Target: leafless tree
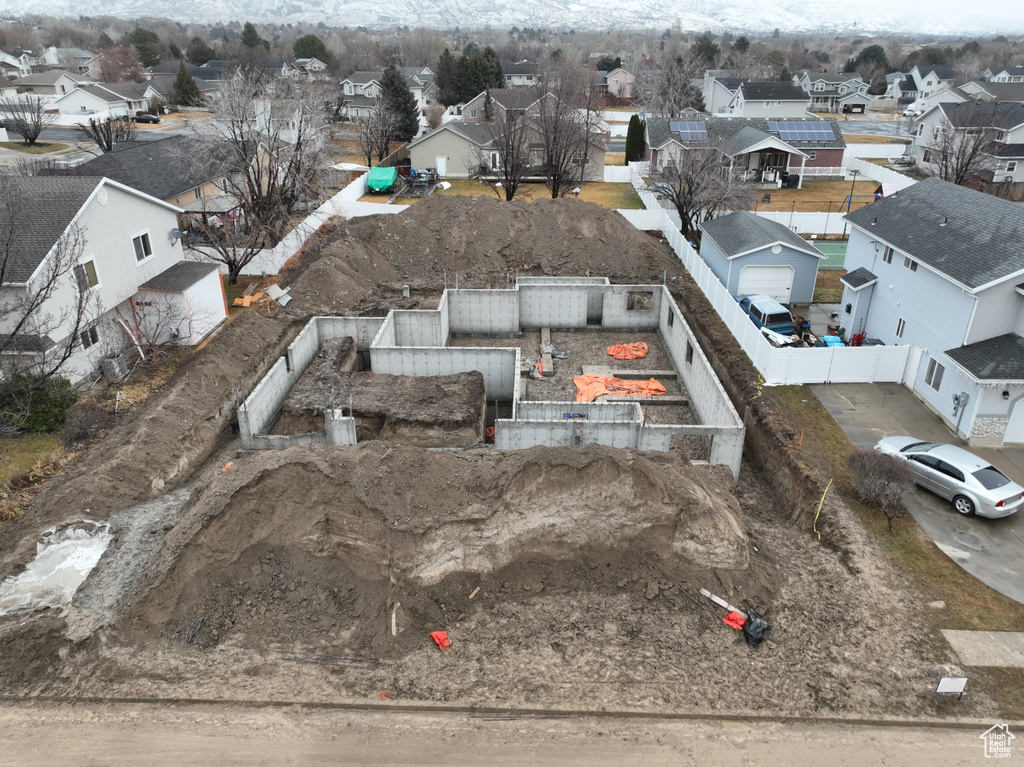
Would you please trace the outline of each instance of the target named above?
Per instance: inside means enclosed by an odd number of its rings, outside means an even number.
[[[934,166],[934,174],[943,180],[963,186],[976,187],[992,181],[997,164],[992,154],[992,146],[998,132],[994,127],[975,127],[955,128],[945,116],[939,123],[937,136],[933,135],[922,152],[928,153],[923,159],[925,163]],[[967,105],[969,113],[979,111],[972,105]]]
[[[263,249],[273,247],[283,235],[294,211],[316,199],[326,180],[328,166],[323,137],[324,120],[323,99],[315,85],[277,80],[251,68],[241,68],[220,88],[215,109],[216,134],[196,133],[207,145],[188,160],[196,165],[197,174],[212,163],[231,167],[222,182],[225,196],[233,198],[236,206],[227,216],[211,197],[203,197],[204,207],[191,221],[189,229],[197,239],[192,245],[205,248],[205,255],[228,266],[229,283],[235,284],[242,269]]]
[[[595,130],[599,119],[597,99],[598,90],[589,73],[570,60],[554,61],[540,77],[536,114],[527,116],[539,134],[543,150],[543,163],[547,186],[553,199],[562,196],[584,181],[594,142],[598,140]]]
[[[636,75],[635,92],[648,113],[658,116],[676,118],[686,109],[703,110],[704,106],[701,89],[692,83],[703,78],[705,65],[703,60],[688,51],[683,53],[670,54],[664,53],[649,61]]]
[[[97,57],[95,64],[98,68],[99,77],[102,82],[110,83],[127,81],[142,82],[145,78],[139,57],[135,50],[127,46],[116,46],[105,50]]]
[[[493,111],[491,120],[484,122],[491,140],[493,150],[498,156],[498,166],[490,168],[491,174],[497,174],[500,178],[506,201],[513,199],[529,170],[529,140],[533,132],[527,117],[516,110],[497,107]]]
[[[424,110],[424,116],[426,120],[428,129],[433,130],[439,127],[442,123],[444,112],[444,108],[441,104],[433,103],[426,106]]]
[[[866,503],[882,511],[886,517],[889,532],[893,530],[892,523],[902,509],[902,500],[913,488],[912,480],[904,460],[899,458],[872,450],[858,450],[849,455],[847,463],[858,485],[862,500]]]
[[[8,129],[21,136],[26,146],[31,146],[35,145],[42,131],[56,121],[57,113],[46,111],[46,102],[42,97],[29,94],[22,94],[17,96],[0,98],[0,117],[6,122]]]
[[[753,184],[742,180],[738,175],[732,173],[725,164],[723,155],[713,144],[683,149],[678,156],[662,164],[659,169],[652,169],[649,189],[659,197],[669,201],[680,216],[682,235],[699,244],[700,237],[699,224],[711,220],[715,215],[723,212],[749,209],[753,206],[755,191]]]
[[[360,147],[361,153],[366,159],[366,164],[371,166],[373,155],[377,156],[379,162],[390,154],[390,147],[394,140],[398,129],[398,118],[391,110],[387,109],[381,99],[375,99],[374,104],[367,116],[356,118],[354,122]]]
[[[126,117],[109,117],[102,120],[90,118],[87,124],[80,126],[79,130],[89,140],[95,143],[97,147],[104,153],[111,152],[118,143],[135,140],[136,134],[136,124]]]
[[[35,400],[45,396],[49,383],[61,377],[62,369],[71,357],[96,310],[89,292],[89,273],[78,264],[85,247],[84,231],[74,223],[60,236],[31,276],[24,274],[23,261],[25,242],[23,228],[34,212],[26,188],[34,179],[0,174],[0,434],[21,430]]]

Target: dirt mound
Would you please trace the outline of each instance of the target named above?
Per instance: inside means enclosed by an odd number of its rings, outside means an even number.
[[[439,286],[445,273],[452,286],[458,273],[460,285],[504,287],[509,273],[560,275],[590,274],[627,282],[660,282],[667,269],[670,276],[683,273],[680,262],[663,243],[641,234],[616,212],[573,199],[543,200],[532,203],[500,201],[489,197],[457,197],[434,195],[398,215],[381,215],[354,220],[335,232],[320,252],[329,260],[321,260],[319,268],[334,267],[355,278],[370,277],[383,284],[398,278],[415,286]]]
[[[586,552],[642,552],[668,563],[676,571],[700,572],[707,578],[748,579],[747,592],[762,592],[767,586],[747,571],[749,553],[737,501],[718,484],[718,473],[678,467],[670,459],[595,446],[582,449],[535,448],[501,456],[486,451],[438,452],[370,443],[351,449],[295,449],[256,456],[211,484],[183,513],[148,578],[152,588],[131,612],[130,624],[147,636],[203,616],[223,626],[219,636],[251,629],[254,641],[298,639],[292,635],[297,624],[312,632],[359,634],[362,642],[382,632],[390,605],[401,602],[404,625],[422,620],[424,629],[451,585],[461,594],[467,579],[493,578],[510,570],[528,570],[532,560],[559,564],[549,588],[579,589],[579,578],[571,573]]]

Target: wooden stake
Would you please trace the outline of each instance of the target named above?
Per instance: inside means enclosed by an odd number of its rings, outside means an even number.
[[[471,600],[480,592],[481,588],[482,587],[477,587],[469,594],[468,599]]]

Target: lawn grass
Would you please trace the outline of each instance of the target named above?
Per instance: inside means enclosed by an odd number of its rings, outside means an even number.
[[[69,148],[69,144],[54,142],[38,142],[32,146],[27,146],[20,142],[9,141],[7,142],[0,142],[0,147],[28,154],[37,155],[61,151]]]
[[[798,449],[803,460],[825,480],[833,479],[832,492],[838,493],[858,517],[868,532],[902,573],[906,574],[927,601],[944,601],[945,609],[934,609],[922,604],[907,616],[908,620],[926,625],[935,630],[947,629],[1024,632],[1024,605],[988,587],[961,568],[935,545],[910,515],[904,512],[894,521],[894,530],[889,533],[883,513],[859,503],[853,477],[846,465],[846,457],[856,448],[807,386],[780,386],[771,388],[768,395],[786,411],[790,422],[801,435]],[[998,700],[1001,715],[1017,718],[1024,717],[1024,669],[983,669],[971,668],[971,677]]]
[[[770,189],[758,194],[767,193],[771,195],[771,202],[758,202],[756,208],[760,211],[792,211],[796,204],[796,211],[828,211],[831,203],[831,211],[838,211],[838,206],[845,201],[852,188],[855,195],[872,195],[880,183],[873,180],[861,180],[854,182],[838,179],[805,179],[801,189]],[[867,197],[854,199],[854,205],[868,200]]]
[[[586,183],[581,185],[581,192],[577,199],[595,203],[609,209],[643,209],[643,203],[629,183]],[[447,190],[437,189],[433,194],[445,196],[492,196],[503,201],[505,197],[502,188],[496,189],[489,184],[477,180],[457,179],[448,181],[452,186]],[[539,199],[550,199],[550,193],[545,185],[537,183],[521,184],[515,195],[515,201],[533,202]],[[389,195],[377,195],[367,194],[360,198],[360,202],[385,203]],[[420,198],[397,197],[394,203],[406,205],[418,202]]]
[[[625,152],[607,152],[605,155],[605,166],[625,166]]]
[[[899,137],[884,135],[847,133],[843,131],[843,138],[849,144],[905,144],[909,143],[909,139],[904,137]]]
[[[819,270],[818,273],[813,296],[813,303],[838,303],[842,300],[843,288],[843,284],[839,279],[846,274],[846,270]]]
[[[0,436],[0,488],[4,487],[13,478],[31,469],[35,464],[61,449],[60,437],[56,434],[44,434],[23,433]]]

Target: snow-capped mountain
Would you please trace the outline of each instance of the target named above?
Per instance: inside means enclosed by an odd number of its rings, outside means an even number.
[[[333,26],[375,26],[404,25],[472,29],[488,25],[501,30],[512,26],[562,29],[603,30],[619,28],[666,28],[678,21],[684,30],[768,33],[777,28],[785,32],[844,31],[958,36],[1024,32],[1024,4],[982,0],[971,4],[952,0],[909,0],[898,4],[882,0],[860,0],[854,3],[816,0],[626,0],[617,4],[592,0],[519,0],[513,3],[495,3],[491,0],[426,0],[417,4],[397,0],[172,0],[37,0],[32,6],[32,13],[65,16],[113,15],[126,18],[164,17],[180,21],[215,22],[246,20],[261,22],[324,22]],[[0,12],[16,15],[26,12],[24,0],[0,0]]]

